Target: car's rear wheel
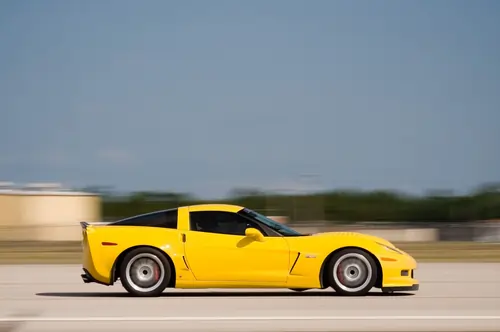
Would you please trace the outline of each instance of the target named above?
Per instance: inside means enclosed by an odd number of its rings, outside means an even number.
[[[171,267],[169,262],[160,251],[152,248],[137,248],[126,254],[120,268],[120,277],[123,287],[131,294],[137,296],[160,296],[169,283],[171,276]]]
[[[353,296],[362,296],[367,294],[375,284],[377,276],[377,266],[374,260],[369,254],[362,250],[354,248],[349,248],[340,251],[334,255],[327,266],[329,283],[336,292],[342,295]]]

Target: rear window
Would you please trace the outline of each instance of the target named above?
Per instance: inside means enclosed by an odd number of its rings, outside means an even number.
[[[157,227],[173,229],[177,229],[177,209],[171,209],[173,210],[162,211],[145,214],[121,220],[111,224],[111,225],[124,226],[142,226]]]

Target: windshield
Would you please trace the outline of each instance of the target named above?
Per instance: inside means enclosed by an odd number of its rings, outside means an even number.
[[[272,229],[285,236],[301,236],[302,234],[288,227],[269,218],[254,211],[244,208],[244,209],[240,211],[240,213],[246,215],[259,221]]]

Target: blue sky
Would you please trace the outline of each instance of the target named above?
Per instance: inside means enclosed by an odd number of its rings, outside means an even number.
[[[280,1],[160,1],[124,1],[5,0],[0,2],[0,180],[19,182],[62,182],[69,185],[110,185],[122,190],[177,190],[208,197],[222,196],[235,187],[248,186],[269,189],[290,189],[313,185],[319,188],[388,188],[418,193],[435,187],[466,191],[483,182],[500,180],[500,1]],[[311,180],[301,180],[301,174],[315,174]]]

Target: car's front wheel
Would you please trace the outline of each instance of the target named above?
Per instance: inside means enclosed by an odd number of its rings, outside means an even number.
[[[158,250],[151,248],[138,248],[127,253],[120,267],[120,279],[123,286],[130,294],[137,296],[160,296],[169,283],[171,276],[171,269],[170,264],[163,254]]]
[[[349,248],[340,251],[334,255],[327,266],[329,283],[336,292],[342,295],[353,296],[362,296],[367,294],[375,284],[377,276],[377,266],[374,260],[369,254],[362,250],[354,248]]]

